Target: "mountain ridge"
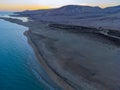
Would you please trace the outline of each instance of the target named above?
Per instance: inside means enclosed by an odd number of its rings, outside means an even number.
[[[17,12],[17,14],[24,16],[28,16],[32,19],[39,21],[49,22],[56,23],[68,24],[84,26],[90,27],[94,27],[97,28],[102,27],[106,29],[117,29],[117,31],[120,27],[120,18],[119,20],[120,16],[119,14],[120,12],[120,5],[116,6],[109,7],[103,8],[98,7],[94,6],[95,7],[91,6],[86,6],[72,5],[68,5],[66,6],[65,6],[58,8],[42,10],[35,10],[29,11]],[[117,20],[116,18],[117,16]]]

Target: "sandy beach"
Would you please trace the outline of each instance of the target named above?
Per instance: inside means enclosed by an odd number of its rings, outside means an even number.
[[[77,33],[73,32],[69,32],[66,30],[62,29],[58,27],[54,27],[54,28],[49,26],[49,23],[45,23],[36,21],[23,22],[19,20],[7,18],[2,18],[2,19],[15,23],[29,27],[29,30],[24,34],[26,35],[31,46],[33,47],[38,59],[53,80],[61,87],[65,90],[119,90],[120,84],[119,86],[120,81],[119,77],[120,75],[119,71],[120,67],[119,64],[120,52],[119,54],[120,49],[119,47],[120,45],[118,39],[116,44],[116,37],[112,37],[115,35],[109,36],[111,35],[106,35],[106,36],[100,32],[95,33],[81,32]]]
[[[42,56],[42,55],[33,41],[30,35],[31,33],[29,29],[28,31],[24,32],[24,34],[27,38],[28,39],[28,43],[32,46],[35,52],[36,56],[40,62],[40,63],[45,69],[48,74],[53,80],[56,84],[60,86],[63,90],[75,90],[74,86],[73,86],[68,83],[65,82],[67,81],[63,80],[65,79],[60,76],[59,75],[59,74],[52,70],[53,69],[49,67],[48,64],[47,64]],[[8,18],[0,18],[6,20],[6,21],[10,21],[10,22],[25,26],[29,27],[28,26],[32,24],[28,22],[26,23],[24,23],[20,20]],[[55,90],[57,90],[56,88]]]

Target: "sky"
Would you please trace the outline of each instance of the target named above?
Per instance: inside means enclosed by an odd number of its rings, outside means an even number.
[[[73,4],[78,5],[84,5],[95,6],[106,7],[111,6],[120,5],[120,0],[0,0],[0,10],[3,11],[5,10],[10,11],[8,10],[16,11],[20,10],[20,11],[24,10],[28,10],[41,9],[45,9],[59,7],[61,6]]]

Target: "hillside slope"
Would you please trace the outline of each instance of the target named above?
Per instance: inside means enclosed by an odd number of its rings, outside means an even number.
[[[119,24],[120,18],[120,6],[110,7],[105,8],[103,9],[99,7],[84,6],[72,5],[67,5],[69,6],[64,6],[60,8],[44,10],[38,10],[28,11],[18,12],[17,14],[23,15],[24,16],[28,16],[35,20],[40,21],[50,22],[55,23],[68,24],[73,25],[77,25],[91,27],[99,28],[100,27],[107,29],[114,29],[119,30],[120,26],[120,22]]]

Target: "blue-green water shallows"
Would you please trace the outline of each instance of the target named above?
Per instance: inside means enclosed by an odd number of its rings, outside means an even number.
[[[57,88],[52,88],[56,86],[53,81],[52,81],[44,70],[41,66],[36,58],[35,54],[34,54],[33,50],[28,43],[26,37],[23,35],[24,31],[28,29],[28,28],[15,24],[2,20],[0,20],[0,90],[49,90],[53,89],[58,90]],[[46,81],[42,79],[42,77],[46,78],[47,82],[51,82],[51,84],[46,83]],[[50,86],[53,85],[54,83],[54,86]]]

